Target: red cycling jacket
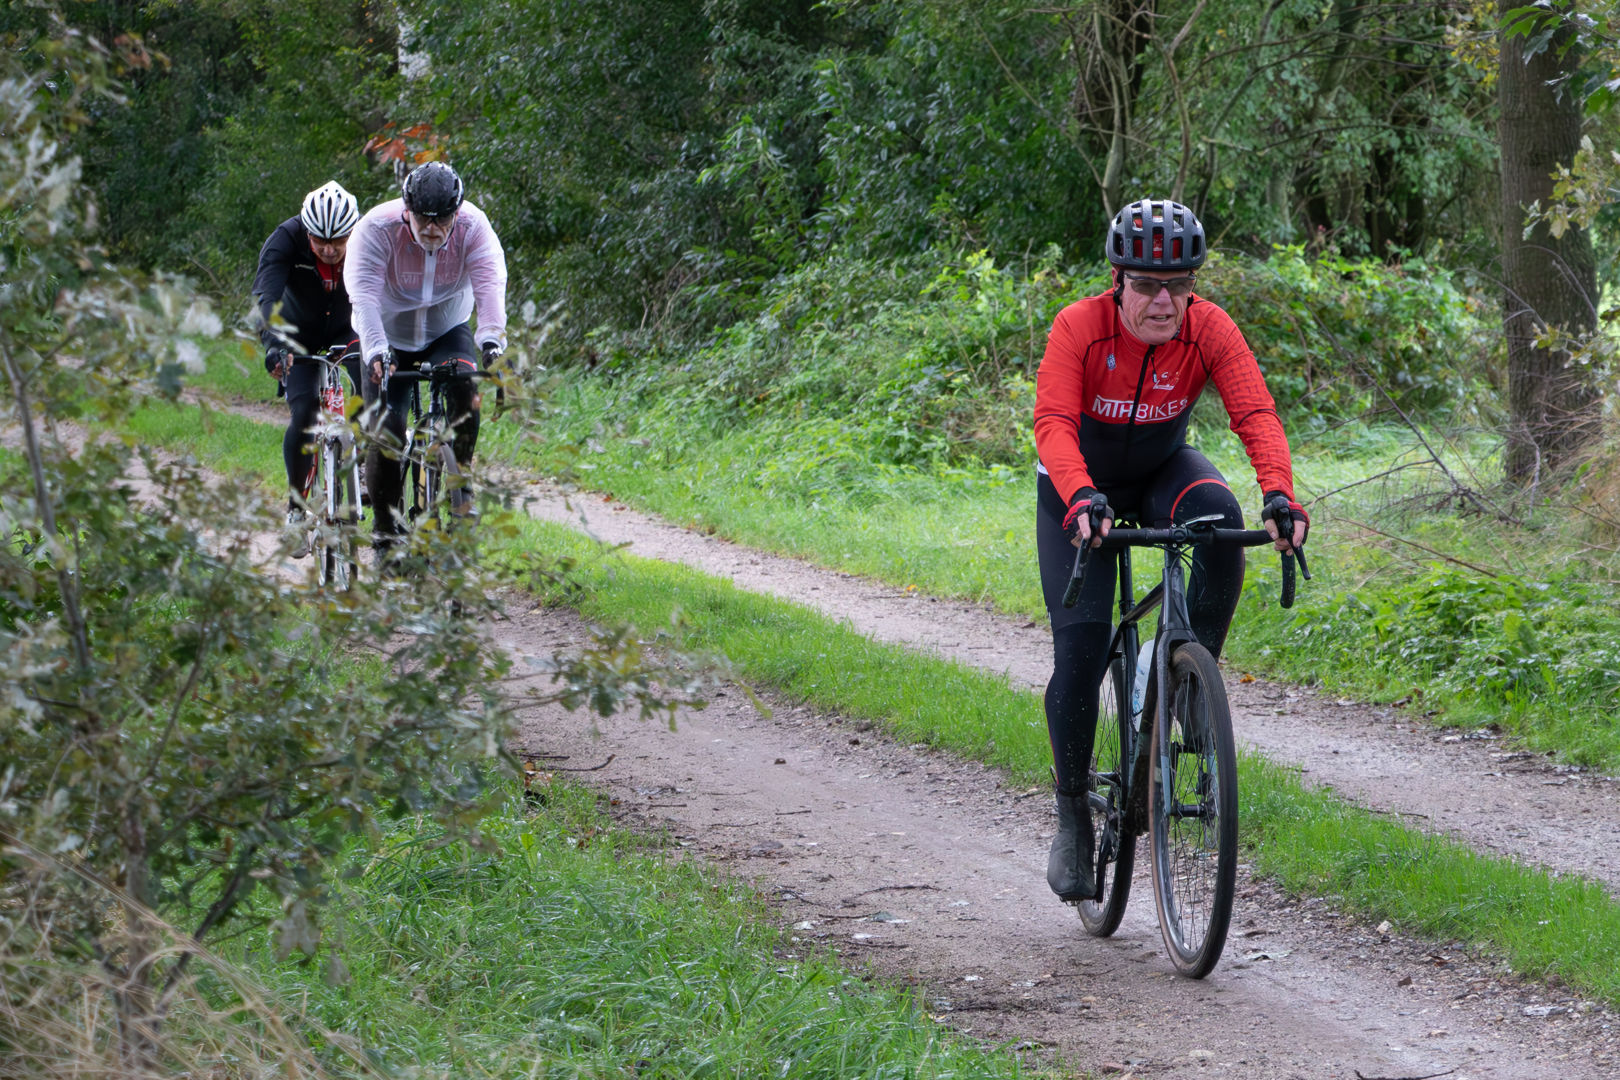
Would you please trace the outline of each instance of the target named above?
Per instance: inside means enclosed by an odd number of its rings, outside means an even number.
[[[1110,486],[1133,485],[1149,477],[1184,443],[1191,410],[1207,382],[1213,381],[1230,417],[1230,427],[1242,440],[1263,493],[1279,491],[1294,499],[1290,452],[1284,431],[1254,355],[1226,311],[1193,295],[1177,336],[1165,345],[1145,346],[1121,325],[1118,306],[1111,291],[1070,304],[1055,319],[1037,376],[1034,427],[1039,463],[1067,504],[1083,486],[1109,493]]]

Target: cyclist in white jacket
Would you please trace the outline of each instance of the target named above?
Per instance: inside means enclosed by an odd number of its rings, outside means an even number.
[[[506,344],[505,290],[507,279],[504,251],[485,213],[463,200],[463,184],[450,165],[432,161],[410,172],[403,185],[403,197],[372,207],[353,231],[343,272],[363,359],[362,392],[368,407],[376,402],[385,364],[416,369],[421,363],[457,365],[468,371],[494,366]],[[403,472],[398,457],[372,449],[367,458],[367,475],[375,517],[374,540],[381,561],[400,536],[402,524],[395,519]],[[480,398],[471,379],[450,384],[448,399],[457,461],[465,468],[473,461],[480,419]],[[411,386],[403,381],[389,383],[382,428],[402,446]],[[477,337],[468,321],[476,307]]]

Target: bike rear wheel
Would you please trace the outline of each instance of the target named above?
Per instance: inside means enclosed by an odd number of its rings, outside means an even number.
[[[1237,787],[1235,750],[1228,701],[1216,662],[1204,646],[1190,641],[1175,648],[1171,662],[1169,691],[1154,725],[1150,753],[1149,807],[1153,879],[1158,917],[1166,946],[1175,967],[1185,975],[1200,979],[1213,970],[1223,950],[1231,919],[1237,860]]]
[[[1110,663],[1100,689],[1097,729],[1089,771],[1090,786],[1088,797],[1096,846],[1095,870],[1099,886],[1099,899],[1078,902],[1078,913],[1087,933],[1104,938],[1115,933],[1124,915],[1131,887],[1136,837],[1125,825],[1125,783],[1133,736],[1130,724],[1129,696],[1126,690],[1125,659],[1117,658]]]

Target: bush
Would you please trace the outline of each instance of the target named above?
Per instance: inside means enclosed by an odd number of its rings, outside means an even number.
[[[1430,419],[1473,413],[1482,407],[1479,392],[1499,335],[1480,317],[1481,301],[1460,288],[1453,275],[1416,257],[1393,266],[1373,259],[1349,259],[1332,251],[1309,257],[1300,246],[1277,247],[1265,261],[1215,255],[1203,273],[1205,294],[1227,310],[1245,335],[1287,420],[1337,419],[1387,407],[1384,392],[1403,410]]]

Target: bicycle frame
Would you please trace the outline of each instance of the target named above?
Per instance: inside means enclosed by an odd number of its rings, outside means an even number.
[[[1186,567],[1195,546],[1225,542],[1249,547],[1273,543],[1269,531],[1218,528],[1219,514],[1164,529],[1120,528],[1079,549],[1064,605],[1071,605],[1082,590],[1089,555],[1103,549],[1117,562],[1119,598],[1118,623],[1109,642],[1103,687],[1114,693],[1109,732],[1099,732],[1087,802],[1095,826],[1100,827],[1097,895],[1078,904],[1087,932],[1105,937],[1118,928],[1130,893],[1130,869],[1138,836],[1150,832],[1155,903],[1167,950],[1178,970],[1197,979],[1207,975],[1219,959],[1230,923],[1238,846],[1235,749],[1229,708],[1216,659],[1196,638],[1188,608]],[[1159,547],[1163,560],[1160,581],[1139,601],[1134,598],[1130,553],[1131,546]],[[1138,717],[1132,722],[1127,704],[1137,691],[1140,621],[1156,611],[1159,615]],[[1298,554],[1283,556],[1283,606],[1292,604],[1294,559]],[[1102,868],[1112,864],[1112,875],[1105,886]]]
[[[1167,545],[1162,548],[1164,564],[1161,580],[1138,602],[1133,602],[1130,549],[1122,546],[1117,552],[1120,595],[1120,617],[1110,644],[1109,657],[1123,656],[1127,661],[1124,667],[1127,700],[1135,693],[1135,660],[1140,644],[1140,621],[1156,610],[1163,610],[1156,633],[1140,717],[1134,727],[1127,759],[1130,771],[1126,783],[1126,820],[1121,824],[1139,836],[1147,830],[1148,756],[1146,749],[1157,717],[1159,701],[1164,700],[1169,657],[1176,646],[1197,639],[1191,627],[1185,588],[1185,562],[1190,553],[1185,546]],[[1161,775],[1166,775],[1169,761],[1164,761]]]
[[[1135,694],[1135,657],[1140,646],[1138,625],[1145,616],[1162,607],[1140,718],[1131,733],[1131,745],[1126,755],[1130,771],[1121,778],[1126,795],[1124,827],[1139,836],[1147,830],[1148,756],[1142,745],[1149,741],[1166,686],[1169,658],[1177,645],[1197,639],[1191,627],[1186,597],[1185,567],[1193,546],[1202,543],[1233,542],[1252,547],[1272,542],[1265,531],[1216,528],[1210,524],[1223,518],[1209,515],[1168,529],[1114,529],[1104,540],[1100,550],[1113,549],[1117,559],[1120,617],[1109,647],[1109,660],[1125,657],[1125,693]],[[1132,599],[1130,546],[1156,546],[1162,549],[1164,562],[1161,580],[1138,602]],[[1284,555],[1284,606],[1291,606],[1293,593],[1293,557]],[[1086,548],[1078,551],[1071,593],[1076,594],[1085,572]],[[1309,572],[1299,551],[1300,568],[1308,580]]]
[[[483,371],[452,371],[423,364],[416,371],[404,370],[389,373],[384,380],[382,392],[386,401],[388,379],[406,379],[412,383],[403,443],[400,457],[402,470],[432,469],[431,459],[435,446],[451,447],[452,435],[446,398],[447,386],[460,379],[473,380],[485,376]],[[420,387],[423,382],[429,383],[429,406],[425,417],[422,411]],[[413,519],[430,510],[429,506],[417,504],[409,508],[409,516]],[[419,486],[412,483],[412,500],[419,498]]]

